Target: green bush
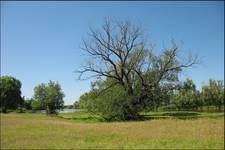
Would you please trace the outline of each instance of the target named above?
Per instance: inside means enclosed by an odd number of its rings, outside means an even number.
[[[137,116],[138,114],[135,109],[132,104],[134,98],[127,95],[127,92],[121,86],[117,85],[102,92],[102,90],[98,90],[107,87],[110,83],[109,79],[107,82],[97,82],[94,86],[94,83],[91,91],[82,95],[80,98],[79,103],[79,107],[86,110],[90,113],[99,115],[107,121],[115,121],[130,120]]]
[[[129,103],[130,98],[126,95],[126,93],[123,89],[123,88],[119,86],[112,87],[114,88],[109,89],[94,99],[92,99],[92,104],[94,103],[93,111],[98,112],[98,114],[102,116],[106,121],[115,121],[128,120],[130,115],[131,118],[132,116],[130,108]]]

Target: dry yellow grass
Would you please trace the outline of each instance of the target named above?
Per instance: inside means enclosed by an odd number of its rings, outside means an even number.
[[[50,118],[40,115],[12,114],[1,115],[1,148],[22,148],[20,149],[29,148],[69,148],[117,148],[119,149],[124,148],[146,148],[150,149],[161,148],[177,148],[182,149],[186,148],[199,149],[204,149],[208,148],[213,149],[224,149],[224,120],[222,117],[215,119],[209,118],[190,120],[167,119],[159,120],[154,120],[138,122],[96,123],[82,123],[72,122],[56,118]]]

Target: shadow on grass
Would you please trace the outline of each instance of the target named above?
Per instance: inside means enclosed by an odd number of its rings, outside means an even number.
[[[145,120],[158,119],[169,119],[167,118],[174,119],[180,119],[184,120],[189,119],[208,118],[215,118],[224,117],[224,113],[220,112],[221,113],[214,113],[204,112],[206,113],[198,112],[178,111],[176,112],[154,112],[146,114],[144,114],[142,115]]]
[[[142,115],[144,119],[144,120],[159,119],[169,119],[167,118],[176,119],[184,119],[182,120],[189,119],[195,119],[200,118],[200,114],[197,112],[164,112],[166,113],[154,114],[155,113],[151,114],[146,114]]]
[[[76,117],[66,118],[62,116],[58,116],[58,118],[63,118],[61,119],[69,120],[77,122],[94,122],[92,123],[97,122],[102,122],[105,121],[101,118],[94,117],[90,116],[86,117]]]
[[[121,122],[138,121],[156,120],[159,119],[177,119],[186,120],[191,119],[206,118],[204,117],[210,118],[214,118],[223,117],[224,115],[224,113],[203,113],[199,112],[181,111],[177,111],[175,112],[151,112],[143,114],[142,112],[139,116],[139,117],[134,120],[120,121],[109,121],[112,122]],[[68,120],[76,122],[91,123],[105,122],[109,122],[100,117],[94,116],[78,116],[74,117],[74,116],[69,118],[62,116],[59,115],[58,118],[61,118],[65,120]]]

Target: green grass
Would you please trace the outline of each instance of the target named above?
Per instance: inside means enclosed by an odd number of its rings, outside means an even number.
[[[169,111],[167,112],[153,112],[141,113],[147,120],[150,119],[169,119],[167,118],[174,119],[190,119],[207,118],[215,118],[222,117],[224,116],[224,112],[211,112],[213,113],[207,112],[202,112],[186,111]]]
[[[216,112],[212,113],[208,112],[202,112],[184,111],[169,111],[167,112],[154,112],[140,113],[144,118],[143,120],[162,119],[189,119],[208,118],[214,118],[223,117],[225,113],[221,112]],[[77,112],[75,113],[62,113],[58,115],[59,118],[68,120],[76,122],[87,123],[93,123],[100,122],[104,122],[104,119],[97,115],[91,115],[87,113],[83,112]]]
[[[183,149],[187,148],[192,149],[224,149],[224,113],[209,113],[187,112],[154,112],[142,114],[149,120],[143,121],[115,122],[109,123],[102,122],[100,116],[91,116],[83,112],[77,112],[75,113],[69,113],[59,114],[59,117],[50,117],[40,113],[24,113],[20,114],[16,113],[1,114],[1,149],[40,149],[38,148],[54,149],[65,148],[69,149],[90,148],[125,149],[140,148],[153,149],[162,148],[166,149],[173,148]],[[185,117],[189,119],[182,119]]]
[[[103,122],[104,120],[103,118],[97,115],[92,115],[85,112],[76,112],[74,113],[60,113],[58,116],[58,117],[63,119],[72,121],[77,122],[86,123],[90,123]]]

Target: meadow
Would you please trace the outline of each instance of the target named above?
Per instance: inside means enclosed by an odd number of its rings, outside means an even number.
[[[150,119],[143,121],[113,122],[108,123],[103,121],[99,118],[95,116],[91,116],[83,112],[77,112],[75,113],[71,113],[59,114],[58,118],[57,116],[50,117],[40,113],[15,113],[1,114],[1,149],[38,149],[45,148],[49,149],[76,148],[76,149],[83,148],[129,149],[136,148],[141,149],[172,148],[185,149],[183,148],[196,149],[224,149],[224,113],[198,113],[198,115],[192,113],[188,114],[187,112],[180,113],[172,112],[165,112],[145,113],[145,115],[150,117]],[[187,115],[194,117],[190,119],[178,118],[181,116],[189,116]]]

